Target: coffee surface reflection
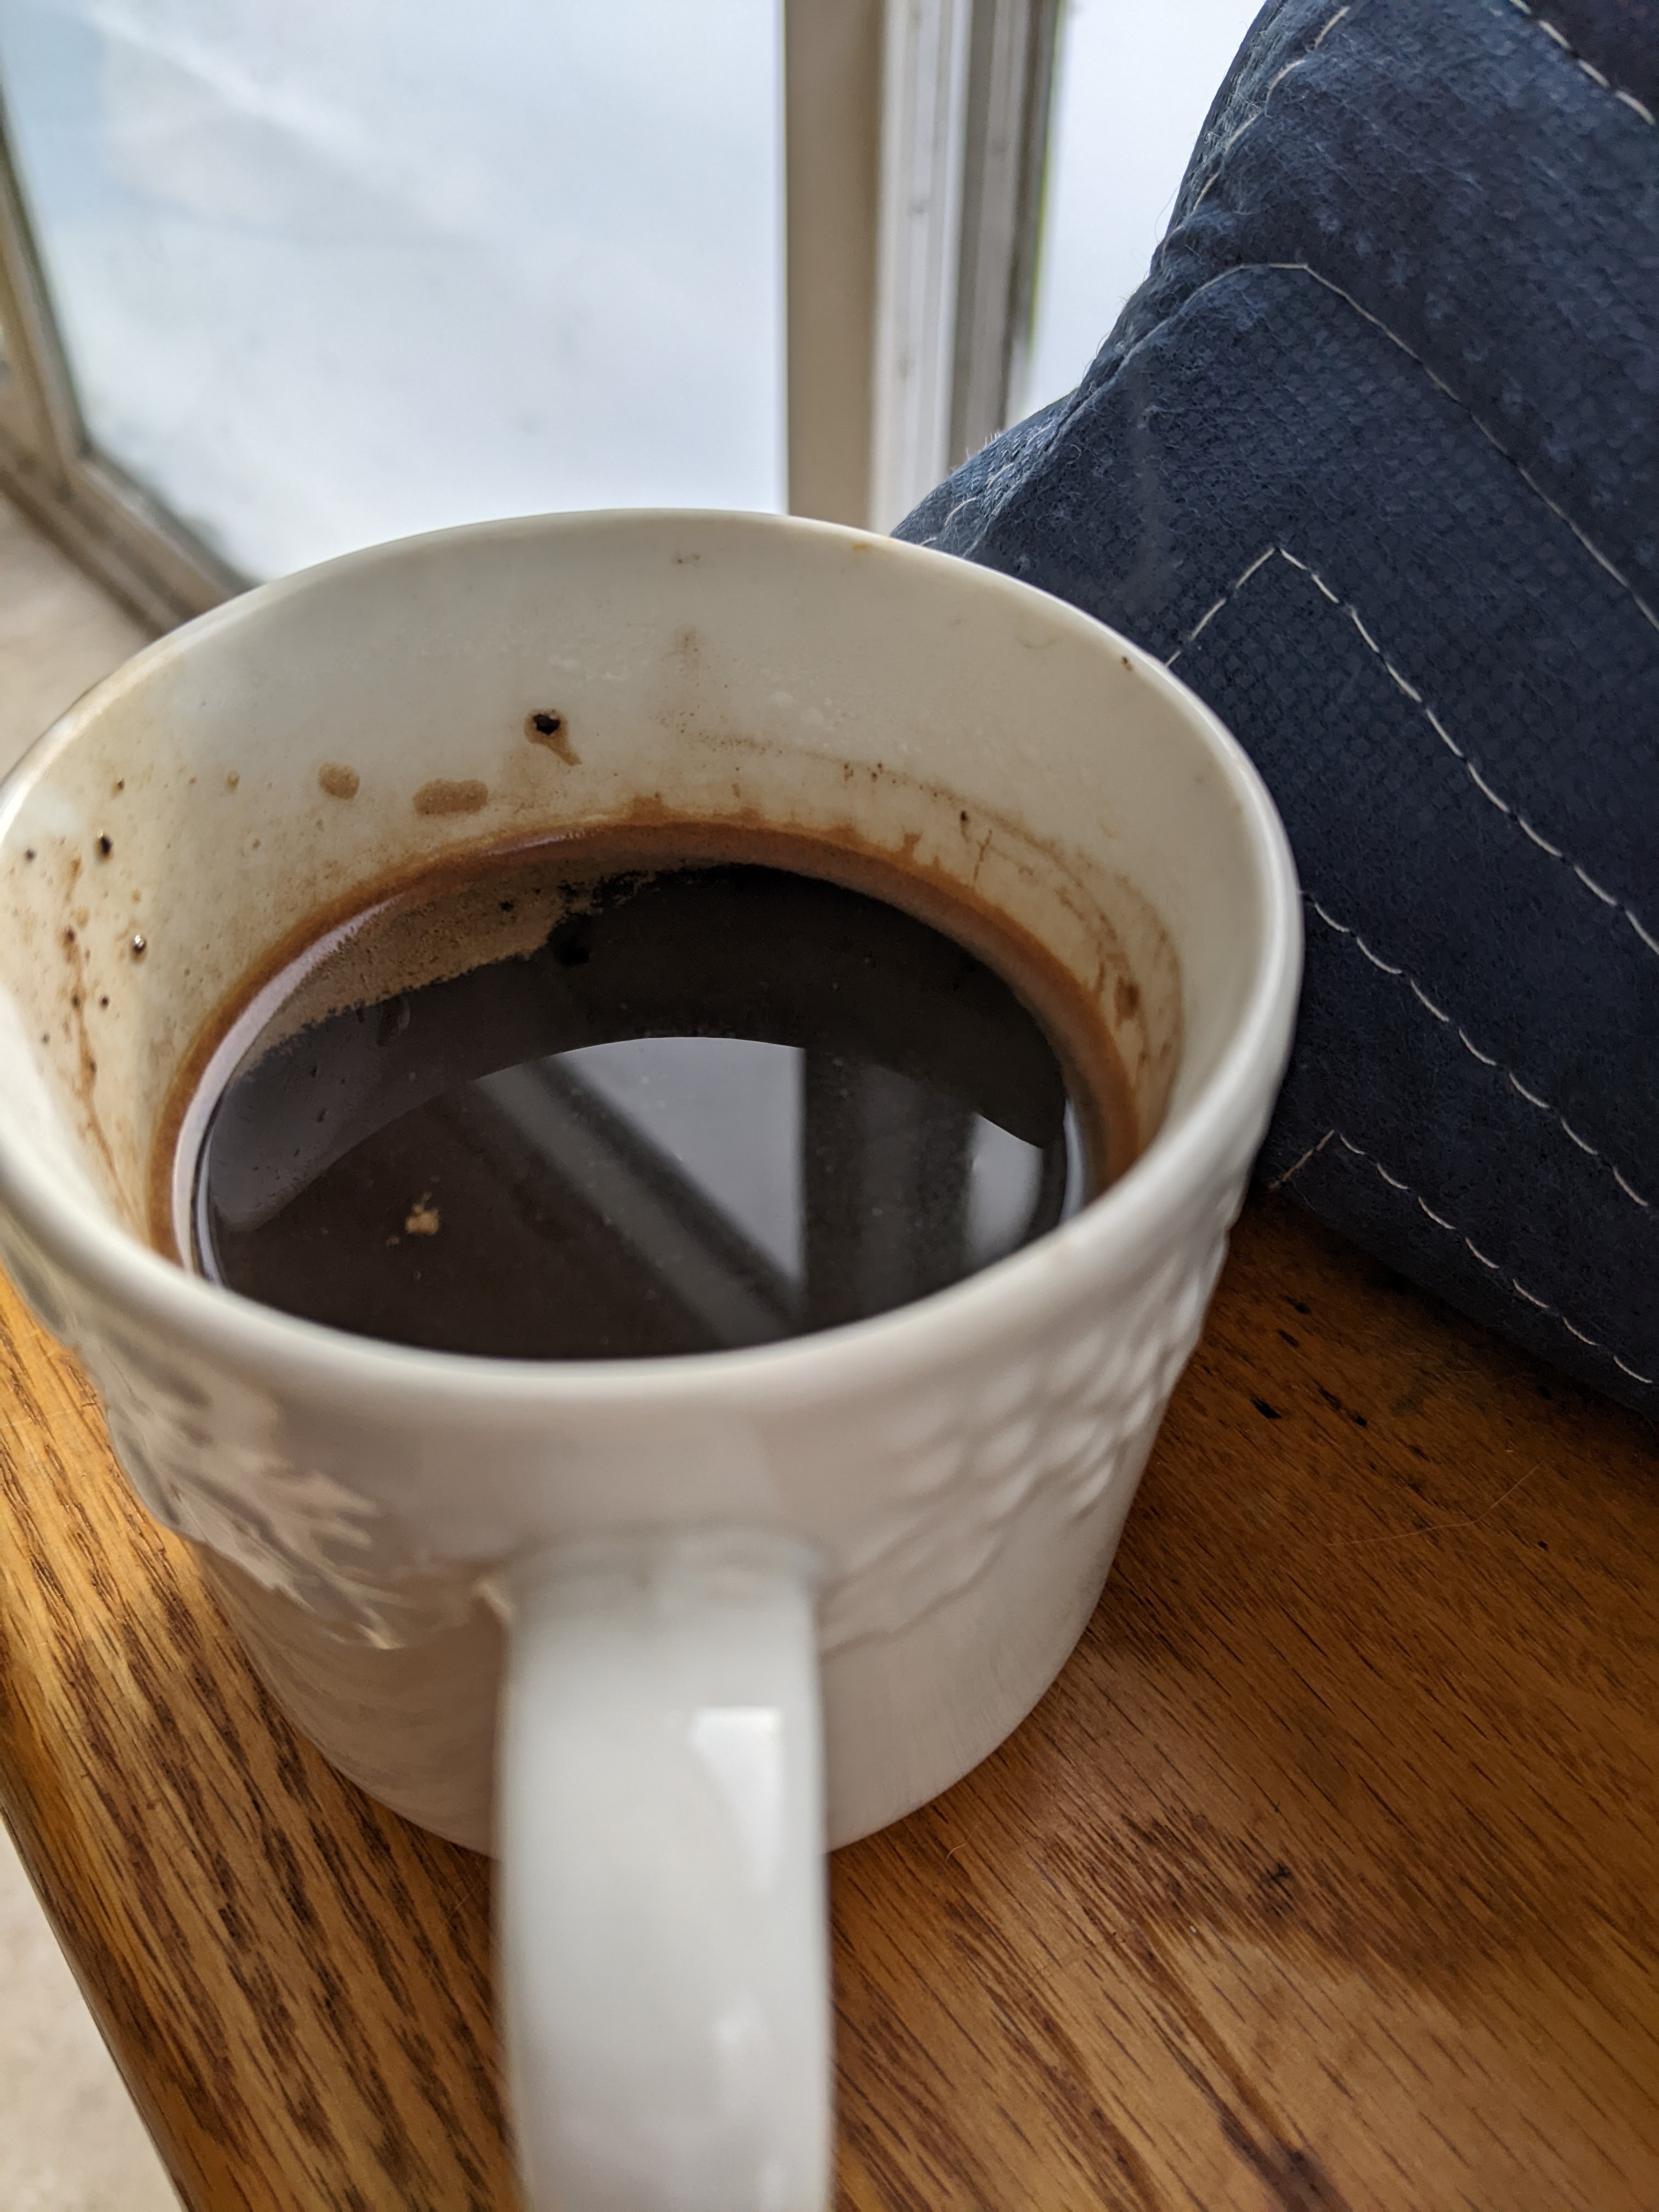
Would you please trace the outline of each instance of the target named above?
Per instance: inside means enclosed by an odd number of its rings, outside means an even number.
[[[1036,1018],[994,969],[951,937],[883,900],[784,869],[743,863],[617,874],[582,888],[535,945],[295,1025],[290,1010],[270,1007],[214,1106],[194,1170],[194,1261],[205,1274],[268,1305],[398,1344],[520,1359],[661,1356],[756,1345],[878,1314],[941,1289],[1013,1252],[1079,1208],[1097,1184],[1058,1054]]]

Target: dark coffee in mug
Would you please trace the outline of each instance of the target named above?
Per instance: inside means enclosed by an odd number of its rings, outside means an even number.
[[[1108,1040],[1066,977],[1006,922],[891,862],[774,836],[635,831],[586,835],[450,863],[315,929],[207,1040],[164,1176],[186,1260],[209,1278],[274,1308],[398,1344],[521,1360],[660,1356],[758,1345],[879,1314],[951,1285],[1028,1244],[1086,1204],[1127,1161],[1132,1126]]]

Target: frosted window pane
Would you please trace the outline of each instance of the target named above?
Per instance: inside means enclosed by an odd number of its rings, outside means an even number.
[[[781,57],[779,0],[0,0],[0,70],[48,270],[93,438],[236,563],[254,574],[277,574],[369,541],[478,517],[564,507],[658,503],[775,507],[782,503]]]
[[[1167,223],[1191,151],[1211,103],[1260,5],[1260,0],[1178,0],[1149,7],[1145,0],[1066,0],[1060,30],[1044,228],[1032,342],[1024,393],[1016,395],[1017,413],[1028,413],[1075,387],[1115,321],[1123,302],[1144,279]]]

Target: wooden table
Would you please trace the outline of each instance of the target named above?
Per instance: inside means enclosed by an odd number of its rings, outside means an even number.
[[[1496,1344],[1270,1200],[1248,1212],[1203,1345],[1177,1395],[1101,1608],[1060,1683],[1004,1750],[944,1799],[834,1863],[842,2208],[866,2212],[1091,2212],[1096,2208],[1651,2212],[1659,2203],[1659,1486],[1655,1431]],[[442,2212],[514,2203],[496,2093],[484,1862],[416,1832],[337,1779],[269,1705],[202,1589],[189,1558],[128,1502],[84,1381],[8,1297],[0,1309],[0,1790],[7,1818],[140,2106],[191,2212]]]

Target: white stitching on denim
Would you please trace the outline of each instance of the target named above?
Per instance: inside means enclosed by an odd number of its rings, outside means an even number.
[[[1490,802],[1506,816],[1512,815],[1513,811],[1508,803],[1485,781],[1477,768],[1465,757],[1464,763],[1467,773]]]
[[[1241,574],[1185,636],[1182,642],[1163,664],[1170,669],[1213,617],[1279,549],[1271,544],[1253,559]]]
[[[1486,1068],[1498,1068],[1498,1061],[1476,1048],[1463,1030],[1428,998],[1413,976],[1377,957],[1353,927],[1341,924],[1310,894],[1304,893],[1305,902],[1322,923],[1335,933],[1350,939],[1372,965],[1393,977],[1402,977],[1418,1000],[1441,1023],[1455,1027],[1458,1039],[1470,1055]],[[1512,1069],[1504,1066],[1499,1070],[1510,1086],[1527,1103],[1555,1121],[1577,1148],[1601,1163],[1613,1176],[1623,1194],[1644,1212],[1652,1212],[1652,1203],[1630,1183],[1617,1166],[1595,1146],[1578,1134],[1548,1099],[1539,1095],[1524,1085]]]
[[[1347,0],[1328,17],[1306,53],[1288,64],[1275,75],[1267,86],[1260,104],[1232,133],[1214,157],[1214,165],[1188,212],[1188,216],[1196,212],[1220,178],[1224,161],[1241,139],[1261,120],[1277,88],[1285,78],[1304,67],[1336,26],[1358,4],[1358,0]],[[1155,265],[1161,264],[1171,233],[1167,231],[1159,245]]]
[[[1423,705],[1423,696],[1401,672],[1386,656],[1382,656],[1387,672],[1401,692],[1414,703]]]
[[[1436,386],[1465,413],[1494,449],[1512,465],[1526,484],[1566,527],[1608,575],[1627,593],[1650,626],[1659,630],[1659,617],[1620,570],[1498,439],[1460,393],[1444,381],[1412,346],[1344,289],[1304,262],[1259,264],[1279,272],[1303,274],[1336,296],[1419,365]],[[1237,276],[1252,264],[1241,264],[1220,276]]]
[[[1204,280],[1181,301],[1179,312],[1183,312],[1208,290],[1238,277],[1264,271],[1304,275],[1337,297],[1413,362],[1444,396],[1455,404],[1553,515],[1562,523],[1609,577],[1629,596],[1647,623],[1659,631],[1659,616],[1639,594],[1632,583],[1485,424],[1468,401],[1445,382],[1411,345],[1340,286],[1304,263],[1238,263]],[[1134,339],[1114,364],[1114,375],[1166,326],[1162,319]],[[1160,263],[1175,233],[1172,228],[1158,249]],[[1024,447],[1014,461],[1024,457]]]
[[[1224,596],[1217,600],[1200,620],[1189,635],[1188,641],[1191,642],[1200,635],[1209,622],[1227,603],[1227,596]]]
[[[1577,52],[1564,33],[1554,24],[1538,14],[1525,0],[1510,0],[1516,10],[1528,18],[1597,86],[1637,113],[1647,125],[1655,125],[1656,117],[1637,96],[1621,88],[1615,88],[1601,70]]]
[[[1466,757],[1462,749],[1451,737],[1439,720],[1433,709],[1425,704],[1424,710],[1426,718],[1443,742],[1460,762],[1466,762]]]
[[[1276,548],[1270,544],[1247,568],[1230,591],[1228,596],[1240,588],[1264,565],[1273,557]]]
[[[1602,903],[1611,907],[1617,907],[1619,902],[1615,896],[1603,889],[1592,879],[1581,866],[1575,863],[1571,865],[1573,873]]]
[[[1623,1360],[1607,1346],[1579,1328],[1559,1310],[1530,1291],[1476,1248],[1467,1236],[1426,1205],[1420,1194],[1388,1172],[1376,1157],[1364,1151],[1339,1129],[1329,1133],[1273,1188],[1278,1188],[1312,1158],[1323,1150],[1332,1133],[1350,1154],[1370,1165],[1389,1188],[1411,1196],[1427,1217],[1448,1233],[1457,1236],[1475,1259],[1488,1270],[1499,1273],[1508,1288],[1522,1300],[1554,1319],[1582,1345],[1606,1352],[1622,1373],[1645,1388],[1655,1387],[1656,1378],[1640,1372]]]
[[[1600,885],[1488,784],[1423,696],[1401,675],[1368,631],[1351,602],[1346,609],[1364,641],[1382,664],[1395,684],[1417,705],[1434,731],[1487,801],[1510,820],[1543,852],[1569,866],[1578,880],[1603,904],[1618,911],[1651,954],[1659,958],[1659,942],[1649,933],[1632,908]],[[1293,568],[1310,577],[1330,602],[1343,604],[1312,568],[1279,544],[1256,556],[1216,603],[1211,606],[1164,665],[1170,668],[1220,611],[1275,551]]]
[[[1323,1137],[1303,1153],[1292,1165],[1267,1186],[1269,1191],[1277,1191],[1285,1187],[1302,1169],[1320,1154],[1337,1133],[1333,1128],[1327,1130]]]
[[[1338,922],[1315,900],[1304,894],[1320,919],[1330,928],[1341,935],[1352,937],[1357,948],[1370,963],[1391,977],[1400,977],[1405,973],[1402,969],[1388,963],[1373,952],[1356,931]],[[1424,1004],[1443,1022],[1447,1018],[1425,998]],[[1420,998],[1424,995],[1419,991],[1416,994]],[[1411,988],[1417,989],[1414,981]]]

